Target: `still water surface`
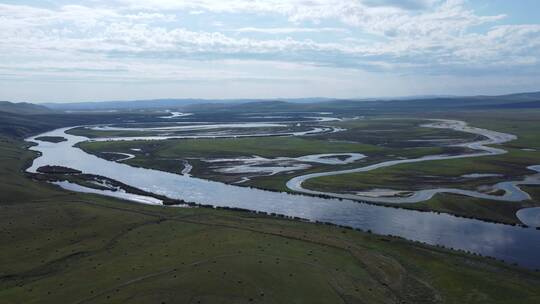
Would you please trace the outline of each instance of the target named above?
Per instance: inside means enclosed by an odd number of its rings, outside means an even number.
[[[421,212],[377,206],[348,200],[328,199],[279,193],[241,187],[195,178],[188,175],[181,175],[154,170],[132,167],[128,165],[105,160],[86,153],[73,145],[89,139],[85,137],[70,135],[64,132],[69,128],[63,128],[35,136],[61,136],[66,138],[67,142],[55,143],[43,142],[34,138],[28,139],[39,144],[30,149],[41,152],[41,156],[36,159],[28,171],[35,172],[37,168],[47,165],[65,166],[79,170],[89,174],[101,175],[149,192],[185,201],[224,207],[234,207],[298,217],[316,221],[323,221],[372,231],[377,234],[398,236],[411,240],[474,252],[516,263],[529,268],[540,268],[540,230],[490,223],[443,214]]]

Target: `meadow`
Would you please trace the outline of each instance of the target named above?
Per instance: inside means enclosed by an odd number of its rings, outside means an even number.
[[[523,270],[489,259],[383,236],[337,227],[270,217],[251,213],[201,208],[171,208],[141,205],[97,196],[67,192],[46,183],[34,181],[22,172],[35,155],[26,149],[26,144],[17,140],[3,139],[0,143],[0,239],[2,246],[0,257],[0,298],[2,303],[116,303],[120,302],[161,303],[329,303],[537,303],[540,298],[540,274]]]
[[[501,111],[472,112],[460,112],[442,115],[438,112],[425,116],[452,119],[462,119],[474,126],[517,135],[519,139],[506,143],[502,147],[509,152],[502,155],[474,158],[434,161],[399,165],[367,172],[324,177],[309,180],[305,183],[306,188],[336,192],[347,192],[362,191],[375,188],[385,188],[389,186],[393,189],[400,190],[417,190],[429,188],[450,187],[473,190],[483,185],[492,185],[500,181],[513,180],[519,180],[534,173],[528,166],[540,164],[540,135],[537,124],[540,119],[540,111],[535,110],[527,111]],[[514,213],[520,209],[533,206],[540,206],[540,197],[535,186],[526,187],[531,195],[532,200],[521,202],[496,202],[457,195],[439,194],[429,201],[401,206],[405,208],[445,212],[462,216],[493,220],[506,223],[520,223]],[[488,174],[498,174],[502,176],[469,179],[462,177],[473,173]]]
[[[241,174],[225,174],[214,171],[210,164],[201,160],[225,158],[237,158],[259,156],[267,158],[290,157],[298,157],[313,154],[342,153],[363,153],[367,158],[348,165],[328,165],[311,163],[309,169],[269,176],[262,175],[254,176],[243,185],[278,191],[288,191],[285,185],[290,178],[302,174],[333,170],[337,168],[342,169],[371,164],[399,157],[414,158],[432,154],[455,153],[464,151],[465,149],[439,146],[430,146],[424,142],[411,142],[412,139],[446,138],[451,141],[459,142],[471,139],[469,135],[451,131],[430,129],[418,127],[420,120],[371,120],[367,121],[357,120],[353,122],[332,123],[333,126],[348,128],[347,131],[316,136],[294,137],[223,138],[219,139],[176,139],[156,141],[85,142],[79,145],[84,151],[109,159],[114,159],[114,156],[105,152],[117,152],[134,154],[136,158],[126,161],[131,165],[177,173],[181,172],[183,168],[181,160],[188,160],[193,167],[192,174],[197,177],[229,183],[237,182],[245,176]],[[372,134],[373,130],[379,129],[385,125],[390,132]],[[70,131],[82,135],[80,129]],[[115,130],[106,136],[116,136]],[[93,133],[97,131],[87,130],[83,132]]]
[[[540,118],[534,111],[526,113],[522,111],[510,112],[502,120],[500,112],[496,111],[491,114],[477,111],[477,115],[459,112],[443,115],[439,113],[424,114],[425,119],[401,119],[389,116],[379,116],[331,123],[348,131],[305,137],[283,137],[175,140],[155,141],[101,142],[85,142],[80,145],[86,152],[110,159],[113,155],[102,152],[116,152],[131,153],[137,156],[125,162],[131,165],[177,173],[181,173],[184,168],[182,160],[188,160],[193,167],[191,174],[197,177],[228,183],[236,183],[247,174],[231,174],[218,172],[203,159],[250,157],[254,155],[270,158],[283,157],[296,157],[310,154],[355,152],[364,154],[368,157],[348,165],[332,165],[314,164],[308,169],[271,175],[248,175],[251,179],[239,185],[285,192],[291,192],[285,185],[288,180],[298,175],[359,167],[399,158],[415,158],[427,155],[464,153],[468,150],[448,145],[478,140],[478,136],[455,131],[420,127],[429,118],[464,119],[472,125],[518,135],[518,140],[503,145],[510,153],[502,155],[474,158],[432,161],[383,168],[368,172],[324,177],[309,180],[304,184],[306,188],[322,191],[344,193],[374,189],[391,189],[409,191],[431,188],[456,188],[473,190],[505,180],[516,180],[533,173],[526,166],[540,164],[540,152],[536,151],[539,133],[535,132],[533,120]],[[510,224],[521,224],[515,214],[518,209],[540,205],[536,192],[532,191],[533,200],[521,202],[496,202],[456,195],[439,194],[430,200],[414,204],[398,205],[402,208],[441,212]],[[468,173],[498,174],[479,178],[467,178]]]

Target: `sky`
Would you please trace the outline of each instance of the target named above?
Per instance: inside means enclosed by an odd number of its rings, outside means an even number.
[[[225,0],[48,0],[0,0],[0,100],[42,102],[61,102],[174,98],[268,98],[321,97],[351,98],[429,95],[495,95],[513,92],[540,91],[540,0]]]

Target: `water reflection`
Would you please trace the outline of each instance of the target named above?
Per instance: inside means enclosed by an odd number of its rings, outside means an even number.
[[[393,189],[371,190],[368,195],[364,192],[352,193],[333,193],[304,188],[303,184],[308,180],[316,178],[373,171],[377,169],[390,167],[402,164],[418,163],[428,161],[458,159],[505,154],[506,150],[489,146],[508,142],[518,138],[514,135],[469,126],[463,121],[437,119],[434,123],[422,125],[424,127],[454,130],[483,136],[486,139],[455,145],[478,151],[473,153],[453,155],[431,155],[410,159],[402,159],[386,161],[363,167],[342,170],[313,173],[295,177],[288,181],[286,185],[290,190],[313,195],[324,195],[339,198],[358,200],[380,203],[391,203],[395,204],[423,202],[429,200],[439,193],[449,193],[495,201],[517,202],[531,199],[528,193],[521,189],[519,185],[540,185],[540,174],[531,175],[520,181],[507,181],[498,183],[493,186],[493,191],[499,190],[503,191],[503,195],[497,195],[475,191],[452,188],[438,188],[413,191],[407,196],[387,196]],[[529,166],[529,170],[540,173],[540,166]],[[397,194],[404,191],[393,191]],[[478,176],[478,173],[471,176]]]
[[[519,210],[516,214],[516,215],[520,221],[529,226],[536,227],[540,227],[540,207],[535,207],[537,208],[530,208]]]
[[[104,176],[143,190],[176,199],[211,205],[243,208],[271,213],[275,213],[344,225],[371,231],[379,234],[400,236],[406,239],[470,251],[503,259],[531,268],[540,268],[540,231],[505,225],[496,224],[442,214],[429,213],[382,207],[360,203],[348,200],[328,199],[292,195],[234,186],[171,173],[129,166],[125,164],[108,161],[86,153],[72,146],[88,138],[66,134],[63,128],[39,136],[64,136],[68,141],[56,144],[31,139],[39,144],[31,149],[42,153],[28,170],[35,173],[40,166],[51,165],[64,166],[80,170],[86,173]]]

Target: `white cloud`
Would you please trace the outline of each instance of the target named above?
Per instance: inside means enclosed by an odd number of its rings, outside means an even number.
[[[276,14],[285,16],[292,22],[299,22],[308,21],[317,22],[330,19],[339,21],[347,25],[355,27],[363,31],[384,36],[411,35],[434,35],[450,31],[455,33],[464,30],[468,27],[498,20],[505,16],[478,16],[464,8],[463,0],[403,0],[397,1],[393,0],[379,1],[365,0],[361,1],[341,0],[233,0],[226,1],[218,0],[189,0],[183,1],[161,0],[156,1],[136,0],[118,0],[134,9],[165,10],[195,10],[219,13],[257,13]],[[403,8],[417,8],[414,10],[408,10]]]
[[[162,1],[152,2],[152,7],[163,7],[181,9],[211,9],[215,11],[262,10],[285,13],[294,19],[313,18],[336,16],[357,28],[352,29],[319,27],[277,27],[271,28],[247,27],[236,29],[238,33],[258,33],[279,34],[360,31],[384,35],[384,40],[356,42],[353,37],[344,41],[319,42],[308,39],[294,39],[287,37],[271,39],[230,36],[221,32],[193,31],[183,27],[163,28],[163,22],[172,22],[177,18],[171,13],[140,11],[125,11],[104,7],[93,8],[77,5],[62,6],[58,11],[17,5],[0,5],[0,16],[3,20],[0,35],[0,45],[6,53],[12,49],[32,51],[93,52],[108,55],[117,53],[137,55],[193,56],[203,60],[206,53],[219,57],[268,55],[268,60],[283,59],[330,65],[334,64],[370,67],[406,67],[439,64],[484,64],[487,58],[491,63],[505,60],[496,56],[512,54],[513,62],[532,62],[536,57],[538,52],[528,53],[536,48],[538,39],[529,39],[538,34],[538,25],[498,26],[484,34],[466,32],[469,27],[497,20],[501,17],[477,16],[472,12],[464,9],[461,2],[456,0],[447,1],[425,12],[417,14],[395,9],[372,8],[370,12],[359,3],[339,0],[326,1],[314,0],[309,2],[296,0],[288,2],[272,0],[218,2],[211,0],[189,1]],[[135,0],[124,0],[136,6],[149,3]],[[423,60],[417,60],[415,56],[423,56]]]
[[[400,8],[406,10],[415,10],[426,9],[434,5],[439,0],[364,0],[363,3],[368,6],[377,7],[395,7]]]
[[[285,27],[271,28],[249,27],[244,27],[242,28],[235,29],[231,31],[242,33],[255,33],[276,34],[280,34],[303,33],[316,33],[327,32],[344,33],[351,32],[344,28],[320,27],[313,27],[309,28],[303,27]]]
[[[249,64],[268,62],[273,64],[263,66],[268,70],[280,64],[307,68],[375,71],[399,74],[416,73],[420,75],[436,74],[461,75],[472,73],[489,74],[496,70],[529,73],[540,65],[540,24],[504,25],[504,16],[482,16],[466,8],[462,0],[357,1],[345,0],[199,0],[171,1],[116,0],[112,1],[93,1],[82,4],[42,8],[25,5],[0,4],[0,76],[4,79],[21,79],[28,76],[105,79],[119,79],[190,80],[215,79],[206,64],[231,60],[248,64],[236,65],[243,70],[235,72],[231,68],[220,72],[220,79],[260,79],[258,70],[249,70]],[[253,15],[266,21],[254,24],[248,21]],[[187,22],[185,16],[202,20],[200,24]],[[187,70],[177,65],[191,62],[192,68]],[[196,65],[205,67],[198,72]]]

